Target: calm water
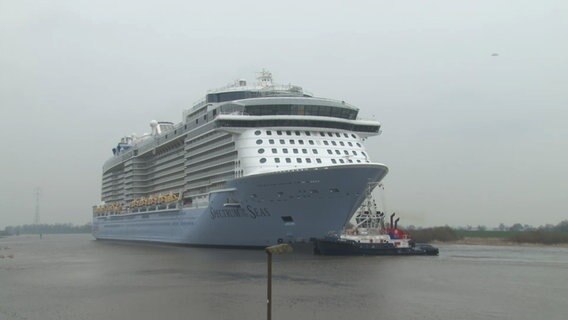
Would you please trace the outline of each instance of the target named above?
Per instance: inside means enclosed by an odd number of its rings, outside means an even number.
[[[263,251],[194,248],[187,247],[95,241],[88,235],[48,235],[41,239],[30,236],[11,237],[0,239],[0,279],[0,319],[266,319],[266,257]],[[294,254],[277,257],[274,262],[273,303],[273,319],[548,319],[568,319],[568,248],[507,247],[442,245],[440,257],[323,257],[304,254]]]

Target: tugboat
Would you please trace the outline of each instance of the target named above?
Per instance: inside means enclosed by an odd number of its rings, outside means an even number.
[[[415,243],[406,232],[398,228],[399,217],[394,221],[395,213],[390,215],[390,224],[386,228],[384,221],[385,214],[377,210],[375,201],[369,191],[367,201],[362,205],[356,214],[354,228],[346,229],[341,235],[331,234],[324,238],[318,239],[312,239],[314,247],[314,253],[318,255],[424,255],[435,256],[439,254],[439,249],[427,244]]]

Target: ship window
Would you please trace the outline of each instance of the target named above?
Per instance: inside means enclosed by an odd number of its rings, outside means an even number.
[[[349,152],[346,150],[344,150],[344,154],[347,155],[349,155]]]
[[[334,133],[336,134],[336,137],[340,137],[342,136],[338,133]]]
[[[204,120],[207,120],[207,115],[206,113],[203,117]]]
[[[259,138],[256,142],[256,144],[260,145],[261,143],[262,145],[262,140],[260,139]]]
[[[254,134],[258,136],[259,134],[260,136],[261,132],[262,131],[258,130],[257,131],[256,130]]]
[[[187,129],[187,125],[184,125],[184,129]]]
[[[294,148],[293,151],[294,154],[297,154],[298,153],[298,149]]]
[[[260,161],[260,163],[265,163],[266,162],[266,158],[261,158]]]
[[[357,163],[361,163],[361,160],[357,160]]]
[[[300,158],[298,158],[296,159],[297,163],[302,163],[302,159]]]
[[[280,144],[285,144],[285,140],[283,139],[281,139],[279,140]]]
[[[312,149],[312,151],[314,154],[318,154],[318,153],[317,149]]]
[[[327,149],[328,154],[333,154],[331,150],[329,149]]]
[[[217,109],[214,109],[212,113],[214,117],[217,113]]]
[[[290,158],[286,158],[286,162],[289,163],[291,163],[291,159]]]
[[[330,132],[327,133],[329,137],[333,137],[333,134]]]
[[[272,135],[272,132],[269,130],[267,130],[266,133],[268,135]]]
[[[356,146],[361,147],[361,144],[359,143],[356,144],[358,145]]]
[[[286,135],[291,135],[291,131],[286,131]]]
[[[335,159],[331,159],[331,162],[335,164],[337,163]]]
[[[283,153],[288,153],[288,149],[287,148],[283,148]]]
[[[367,157],[365,156],[367,156],[365,152],[361,152],[363,156]]]
[[[344,137],[347,138],[348,138],[348,134],[344,133]]]
[[[350,142],[348,142],[348,145],[352,147],[354,145]]]
[[[311,163],[312,162],[310,158],[306,158],[305,160],[307,163]]]
[[[336,146],[338,144],[334,141],[331,141],[332,145]]]
[[[275,158],[274,161],[276,163],[280,163],[280,159],[279,158]]]
[[[302,140],[298,140],[299,144],[303,145],[304,143],[304,141]]]
[[[353,152],[352,150],[353,155],[357,155],[357,152],[353,150]]]
[[[329,144],[327,140],[322,141],[324,142],[324,145],[329,145]]]
[[[322,163],[321,159],[320,158],[316,158],[316,162],[318,163]]]
[[[351,134],[352,137],[356,139],[356,136],[353,134]]]
[[[339,142],[341,146],[345,146],[344,142],[341,141]]]
[[[314,141],[313,140],[309,140],[308,142],[310,145],[314,145]]]
[[[260,149],[258,149],[258,153],[260,154],[264,153],[265,150],[262,148]]]
[[[341,163],[344,163],[344,160],[343,159],[339,159],[340,164]]]
[[[199,119],[195,119],[195,123],[198,124]]]
[[[348,161],[349,163],[353,163],[353,160],[349,159]]]
[[[289,142],[291,144],[295,144],[295,141],[292,139],[290,139]]]
[[[284,221],[282,222],[288,223],[292,223],[294,222],[292,217],[290,216],[283,216],[280,218]]]
[[[295,131],[295,135],[300,136],[300,132],[299,131]]]
[[[311,136],[311,133],[309,131],[305,131],[305,135],[307,136]]]
[[[277,153],[277,149],[275,148],[273,148],[271,149],[272,153],[276,154]]]
[[[335,150],[335,153],[339,155],[340,154],[341,154],[339,150]]]
[[[320,132],[320,136],[325,137],[325,133],[324,132]]]
[[[277,133],[277,135],[282,135],[282,131],[278,131],[280,130],[276,131]]]
[[[274,142],[274,139],[269,139],[269,143],[272,144],[274,144],[275,140]]]
[[[302,149],[302,151],[305,155],[306,154],[308,153],[307,149]]]
[[[330,187],[329,192],[334,193],[340,192],[339,191],[339,189],[335,188],[331,188]]]

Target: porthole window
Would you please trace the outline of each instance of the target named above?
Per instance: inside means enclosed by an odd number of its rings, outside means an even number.
[[[353,160],[349,159],[348,160],[349,163],[353,163]]]
[[[333,154],[331,150],[329,149],[327,149],[328,154]]]
[[[341,154],[339,150],[335,150],[335,153],[339,155]]]
[[[347,155],[349,155],[349,152],[346,150],[344,150],[344,154]]]
[[[357,155],[357,152],[353,150],[353,152],[352,150],[353,155]]]
[[[348,138],[348,134],[344,133],[344,137],[347,138]]]
[[[356,144],[358,145],[356,146],[361,147],[361,144],[359,143]]]
[[[322,141],[324,142],[324,145],[329,145],[329,142],[326,140]]]
[[[295,144],[295,140],[291,139],[289,141],[290,144]]]
[[[308,153],[307,149],[302,149],[302,153],[307,154]]]
[[[348,142],[348,145],[352,147],[354,145],[350,142]]]
[[[314,154],[318,154],[318,150],[316,149],[312,149],[312,151]]]
[[[331,141],[332,145],[336,146],[338,144],[334,141]]]
[[[276,163],[280,163],[280,159],[279,158],[275,158],[274,161]]]
[[[274,139],[269,139],[269,143],[272,144],[274,144],[275,140],[274,142]]]
[[[276,131],[277,135],[282,135],[282,131],[278,131],[280,130]]]
[[[277,149],[276,148],[272,148],[271,150],[273,154],[276,154],[277,153]]]
[[[260,139],[259,138],[256,142],[256,144],[260,145],[261,143],[262,145],[262,140]]]
[[[353,134],[351,134],[352,138],[356,139],[356,136]]]
[[[290,158],[286,158],[286,162],[289,163],[291,163],[291,159]]]
[[[341,146],[345,146],[344,142],[341,141],[339,142]]]
[[[341,137],[341,135],[339,133],[335,133],[336,137]]]
[[[344,163],[344,160],[343,159],[339,159],[340,164],[341,163]]]
[[[272,133],[269,129],[268,131],[266,131],[267,136],[268,135],[272,135]]]
[[[297,163],[302,163],[302,159],[300,158],[298,158],[296,159]]]
[[[333,137],[333,134],[330,132],[327,133],[329,137]]]
[[[314,141],[313,140],[309,140],[308,142],[310,145],[314,145]]]
[[[286,135],[291,135],[291,131],[286,131]]]
[[[336,164],[338,162],[334,159],[331,159],[332,163]]]
[[[300,136],[300,132],[299,131],[295,131],[295,135]]]
[[[282,152],[287,154],[288,153],[288,149],[286,148],[285,148],[282,150],[284,151]]]
[[[257,131],[256,130],[254,134],[258,136],[259,134],[260,136],[261,132],[262,131],[258,130]]]
[[[307,163],[311,163],[312,162],[310,158],[306,158],[305,160]]]
[[[298,154],[298,149],[295,149],[294,147],[293,152],[294,154]]]
[[[260,163],[265,163],[266,162],[266,158],[261,158],[260,161]]]
[[[324,132],[320,132],[320,136],[325,137],[325,133]]]
[[[304,141],[302,140],[298,140],[299,144],[303,145],[304,143]]]
[[[316,162],[321,164],[322,162],[322,160],[320,158],[316,158]]]
[[[311,136],[311,133],[309,131],[305,131],[305,135],[307,136]]]
[[[265,150],[262,148],[260,149],[258,149],[258,153],[261,154],[263,154]]]
[[[281,139],[279,140],[280,144],[285,144],[285,140],[283,139]]]

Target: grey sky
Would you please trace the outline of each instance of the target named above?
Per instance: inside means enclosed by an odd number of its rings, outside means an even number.
[[[518,222],[538,225],[568,219],[565,200],[568,188],[568,2],[562,1],[281,1],[274,3],[267,1],[98,1],[60,0],[40,1],[0,0],[0,93],[2,153],[0,160],[0,227],[33,222],[34,209],[33,188],[42,187],[41,210],[42,222],[86,223],[91,218],[91,206],[100,200],[101,168],[120,136],[149,131],[148,122],[153,119],[180,122],[182,111],[210,90],[242,77],[252,80],[255,72],[268,67],[278,82],[299,84],[319,96],[345,100],[361,108],[360,116],[380,120],[384,133],[366,143],[372,158],[391,167],[385,190],[386,208],[400,213],[405,224],[432,225],[493,225]]]

